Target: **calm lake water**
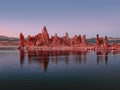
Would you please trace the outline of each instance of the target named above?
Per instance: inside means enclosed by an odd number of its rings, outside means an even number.
[[[67,51],[53,51],[49,52],[45,51],[37,51],[25,53],[17,50],[0,50],[0,90],[42,90],[46,89],[51,90],[55,90],[59,89],[63,90],[120,90],[120,52],[116,51],[100,51],[96,52],[92,51],[73,51],[75,52]]]

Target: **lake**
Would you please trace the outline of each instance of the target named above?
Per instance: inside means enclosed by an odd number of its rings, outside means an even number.
[[[116,90],[120,89],[120,51],[69,51],[34,51],[24,52],[16,50],[0,50],[0,90],[45,90],[43,89],[52,90],[62,89],[60,90]]]

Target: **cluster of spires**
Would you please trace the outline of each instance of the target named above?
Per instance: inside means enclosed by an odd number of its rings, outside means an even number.
[[[108,38],[106,35],[103,39],[103,37],[99,37],[98,33],[96,36],[96,42],[95,44],[89,43],[87,42],[86,35],[80,36],[82,35],[76,35],[72,38],[69,38],[69,36],[67,32],[65,35],[66,36],[60,37],[56,34],[53,36],[49,37],[49,36],[46,26],[44,26],[41,33],[38,33],[38,34],[34,36],[28,35],[27,40],[24,39],[24,36],[21,32],[20,35],[20,42],[19,49],[27,47],[25,48],[29,49],[32,48],[37,47],[38,50],[38,47],[48,47],[52,49],[54,47],[61,47],[59,48],[69,47],[69,49],[73,48],[74,47],[81,49],[96,49],[94,50],[98,49],[96,50],[101,49],[119,49],[120,47],[120,45],[118,44],[112,43],[114,44],[109,44],[108,42]]]

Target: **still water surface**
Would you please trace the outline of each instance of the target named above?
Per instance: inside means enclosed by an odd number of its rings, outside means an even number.
[[[116,90],[120,89],[120,52],[116,51],[100,51],[96,52],[92,51],[78,51],[74,52],[68,51],[53,51],[49,52],[45,51],[37,51],[25,53],[17,50],[0,50],[0,90],[42,90],[46,89],[51,90],[55,89],[68,90]]]

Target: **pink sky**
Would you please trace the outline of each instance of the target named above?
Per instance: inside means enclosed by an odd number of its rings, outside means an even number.
[[[47,1],[49,0],[19,0],[21,1],[15,0],[7,0],[7,2],[3,0],[4,1],[0,1],[0,12],[1,10],[0,19],[0,35],[15,37],[19,37],[19,33],[22,32],[27,38],[27,35],[34,35],[40,32],[41,32],[42,27],[45,25],[47,28],[50,35],[50,36],[56,34],[54,33],[58,33],[58,35],[62,36],[67,32],[69,33],[70,37],[74,36],[75,34],[79,35],[80,34],[86,34],[88,38],[91,37],[95,37],[97,33],[101,35],[99,36],[104,36],[106,35],[112,37],[120,37],[120,0],[72,0],[58,0],[60,1],[53,0]]]

